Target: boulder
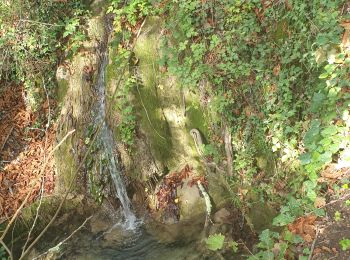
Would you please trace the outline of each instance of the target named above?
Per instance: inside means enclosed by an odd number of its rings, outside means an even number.
[[[229,223],[229,219],[231,214],[230,213],[226,208],[223,208],[219,210],[213,215],[213,221],[216,223]]]
[[[190,180],[190,178],[189,178],[184,181],[184,185],[182,187],[178,187],[177,192],[178,197],[179,201],[180,215],[180,220],[189,220],[194,219],[200,217],[200,218],[204,218],[206,214],[206,207],[204,199],[201,195],[197,185],[193,185],[192,188],[189,184]],[[203,224],[204,226],[204,221]]]

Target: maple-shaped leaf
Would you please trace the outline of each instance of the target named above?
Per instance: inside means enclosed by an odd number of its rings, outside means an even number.
[[[221,234],[217,234],[211,235],[206,239],[206,243],[209,250],[213,250],[214,251],[222,249],[224,242],[225,236],[220,233]]]

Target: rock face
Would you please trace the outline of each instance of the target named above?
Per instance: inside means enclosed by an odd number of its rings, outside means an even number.
[[[181,87],[175,78],[166,73],[160,71],[159,63],[160,55],[161,29],[159,25],[162,21],[157,17],[148,17],[136,42],[134,51],[137,65],[127,72],[124,79],[133,75],[138,79],[128,98],[136,113],[136,135],[134,139],[134,149],[128,154],[121,145],[119,150],[126,172],[132,179],[143,182],[147,188],[151,208],[156,209],[155,193],[161,179],[169,173],[179,172],[187,165],[191,166],[193,175],[205,175],[205,168],[196,150],[194,142],[189,132],[193,128],[199,129],[206,138],[206,121],[204,111],[200,108],[199,95],[185,91],[180,91]],[[180,208],[181,220],[186,220],[199,216],[205,216],[205,205],[204,200],[200,195],[197,186],[188,187],[187,182],[183,186],[178,188],[178,204]],[[107,69],[108,92],[110,96],[121,87],[116,85],[120,74],[113,63],[115,50],[111,49],[110,54],[110,63]],[[118,119],[117,121],[119,111],[114,111],[115,114],[110,117],[111,123],[117,133]],[[119,100],[109,100],[109,107]],[[116,134],[116,139],[121,141],[121,137]]]
[[[142,138],[147,140],[154,162],[159,170],[158,175],[164,175],[168,171],[172,172],[177,170],[188,164],[196,170],[202,171],[201,165],[198,159],[198,155],[195,149],[193,141],[189,133],[192,119],[184,113],[185,105],[182,100],[185,99],[188,107],[193,106],[199,100],[191,94],[180,93],[178,84],[175,78],[160,72],[159,65],[159,46],[161,34],[159,23],[161,23],[160,18],[149,16],[136,43],[135,50],[136,57],[140,62],[135,72],[139,77],[141,81],[134,90],[134,103],[136,108],[139,134]],[[204,129],[205,122],[202,111],[198,111],[197,125],[193,126],[200,129]],[[147,176],[148,173],[141,172],[141,176]]]
[[[207,113],[200,104],[200,93],[189,92],[184,86],[180,86],[175,78],[166,73],[161,72],[159,65],[161,33],[159,24],[163,22],[157,17],[148,17],[135,44],[134,53],[136,62],[128,65],[126,70],[116,62],[117,55],[120,51],[118,39],[110,39],[108,47],[109,61],[105,71],[106,79],[106,105],[107,109],[106,120],[114,134],[125,175],[132,181],[134,192],[142,193],[135,201],[149,204],[150,209],[156,209],[156,193],[162,179],[170,173],[179,172],[188,164],[191,168],[192,176],[202,176],[208,174],[211,179],[208,192],[213,200],[214,205],[219,206],[225,203],[224,190],[213,173],[208,172],[189,132],[194,128],[198,129],[205,139],[207,139]],[[63,64],[57,69],[58,92],[62,107],[58,140],[62,139],[70,129],[77,130],[60,148],[56,154],[56,165],[58,165],[58,191],[65,190],[71,183],[75,183],[75,173],[79,172],[76,178],[83,183],[90,182],[99,184],[88,190],[98,196],[101,191],[101,176],[94,172],[90,173],[87,165],[94,164],[93,148],[87,158],[83,158],[93,137],[94,125],[93,105],[96,101],[94,86],[96,82],[97,72],[101,65],[100,50],[108,41],[104,15],[100,14],[90,20],[88,32],[88,40],[71,61]],[[206,212],[205,202],[196,185],[188,185],[189,180],[185,180],[183,185],[177,188],[177,199],[180,212],[180,221],[187,221],[195,219],[203,219],[203,224]],[[134,144],[132,150],[126,150],[122,142],[122,138],[119,127],[122,111],[116,108],[121,100],[115,94],[125,85],[130,77],[137,78],[136,83],[126,94],[126,102],[132,106],[136,117],[136,133],[133,139]],[[74,187],[78,191],[87,185],[78,185]],[[157,216],[156,220],[161,221],[161,216]],[[83,160],[87,162],[80,166]],[[142,201],[141,197],[148,199]]]
[[[179,200],[180,206],[179,204],[180,212],[180,220],[190,220],[194,218],[195,217],[199,217],[203,218],[203,216],[205,216],[206,209],[205,202],[203,197],[201,197],[200,192],[198,189],[197,185],[190,186],[189,183],[189,179],[188,179],[184,181],[184,185],[183,186],[178,188],[177,193]]]
[[[92,124],[93,120],[91,112],[94,101],[94,87],[96,79],[96,75],[101,62],[99,55],[98,55],[101,48],[101,43],[106,42],[106,34],[103,15],[100,15],[90,20],[88,28],[89,41],[84,42],[83,46],[79,52],[75,54],[71,61],[68,61],[59,66],[56,74],[58,85],[58,90],[59,98],[62,103],[61,117],[60,118],[57,139],[59,141],[71,130],[75,129],[74,135],[69,136],[67,140],[61,145],[55,155],[58,175],[58,185],[56,185],[59,192],[67,188],[73,180],[76,173],[83,168],[78,166],[82,159],[81,157],[84,153],[83,145],[88,127]]]
[[[213,221],[217,223],[229,223],[229,220],[228,222],[231,213],[225,208],[223,208],[219,210],[214,214],[213,219]]]

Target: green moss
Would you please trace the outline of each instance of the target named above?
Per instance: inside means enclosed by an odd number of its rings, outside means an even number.
[[[195,104],[195,102],[191,103],[193,104],[187,104],[188,108],[189,107],[187,111],[186,112],[186,118],[187,116],[186,123],[186,127],[188,131],[188,133],[191,129],[195,128],[199,130],[207,141],[208,137],[208,128],[206,124],[206,120],[203,111],[200,107],[199,104]]]
[[[249,211],[246,216],[246,219],[248,223],[255,231],[259,233],[264,230],[267,229],[277,231],[277,228],[272,225],[272,220],[277,214],[276,210],[273,209],[269,204],[261,202],[257,200],[251,203],[253,204],[253,205]]]
[[[89,8],[93,15],[97,15],[101,13],[106,7],[109,2],[110,1],[101,1],[87,0],[83,0],[83,3],[87,6],[89,6]]]
[[[57,96],[58,102],[63,102],[63,101],[68,89],[68,82],[65,80],[59,80],[57,83]]]
[[[151,146],[153,153],[158,160],[165,163],[171,158],[172,150],[172,146],[169,127],[165,119],[161,109],[160,102],[155,92],[150,89],[146,87],[138,87],[136,98],[137,102],[136,109],[141,127],[141,128],[145,130],[147,136],[150,138]]]
[[[24,227],[30,227],[37,213],[37,209],[40,205],[40,218],[36,225],[37,229],[41,229],[49,222],[56,212],[58,207],[61,202],[62,198],[53,196],[54,197],[43,198],[40,204],[40,201],[36,201],[29,206],[23,209],[21,216],[21,222]],[[60,214],[64,214],[66,212],[76,209],[81,203],[81,199],[69,199],[71,200],[66,200],[62,207]]]
[[[286,20],[284,19],[277,23],[276,30],[273,35],[273,38],[278,41],[279,40],[283,40],[287,39],[288,35],[288,24]]]
[[[35,245],[36,248],[44,249],[50,242],[55,240],[58,236],[66,236],[67,232],[67,229],[71,227],[74,220],[78,218],[83,219],[82,215],[89,215],[95,211],[97,207],[94,203],[90,201],[84,202],[85,207],[81,207],[83,202],[84,196],[78,196],[73,199],[67,199],[63,204],[56,219],[40,241],[40,243]],[[27,238],[29,232],[33,225],[40,201],[36,201],[29,206],[23,209],[20,215],[11,227],[4,240],[9,245],[13,246],[14,259],[18,259],[23,246]],[[62,197],[56,196],[53,196],[42,199],[38,217],[36,221],[34,229],[32,231],[32,238],[34,238],[44,229],[54,216],[62,200]],[[4,230],[6,223],[0,227],[0,230]],[[73,227],[75,230],[78,225],[74,223]],[[62,222],[66,224],[62,227]]]
[[[142,129],[145,129],[146,135],[150,138],[152,152],[158,160],[167,165],[172,156],[172,150],[171,135],[169,127],[162,110],[161,100],[158,95],[157,91],[159,76],[158,78],[159,70],[158,61],[157,38],[156,33],[142,37],[137,43],[135,49],[136,58],[139,58],[139,67],[142,78],[142,85],[138,85],[135,90],[136,103],[135,106],[140,124]],[[149,30],[151,32],[154,24],[156,24],[157,18],[149,18],[144,30]]]
[[[67,187],[69,187],[74,178],[77,167],[73,154],[71,153],[72,149],[72,137],[70,137],[64,142],[63,142],[55,154],[55,161],[57,165],[60,165],[60,170],[58,178],[58,190],[66,190]],[[73,186],[73,190],[75,189]]]
[[[159,71],[158,60],[159,62],[159,55],[157,47],[158,45],[158,37],[157,33],[151,34],[152,29],[157,20],[156,18],[149,18],[145,27],[144,31],[149,31],[147,35],[143,36],[137,43],[135,47],[135,51],[136,57],[140,59],[140,67],[142,74],[142,79],[145,86],[150,87],[156,87],[159,79],[158,75],[160,74]]]
[[[109,63],[106,67],[105,74],[106,84],[106,88],[107,98],[110,100],[113,94],[115,85],[118,78],[118,75],[119,67],[115,62],[117,54],[117,50],[113,47],[112,47],[110,52],[109,59]]]
[[[275,161],[274,156],[271,150],[267,146],[262,136],[256,135],[251,142],[251,145],[253,145],[256,152],[255,155],[256,165],[262,170],[269,176],[270,176],[274,175],[275,171]]]

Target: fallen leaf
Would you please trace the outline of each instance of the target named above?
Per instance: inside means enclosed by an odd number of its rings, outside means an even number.
[[[273,74],[276,76],[278,76],[281,68],[280,64],[279,64],[275,66],[273,70]]]
[[[301,236],[305,241],[310,242],[315,238],[316,230],[314,223],[317,217],[313,215],[306,215],[308,216],[304,216],[297,219],[292,223],[288,225],[288,227],[289,231],[293,233]]]
[[[321,208],[325,206],[326,204],[326,199],[322,197],[318,197],[315,199],[314,206],[317,208]]]

